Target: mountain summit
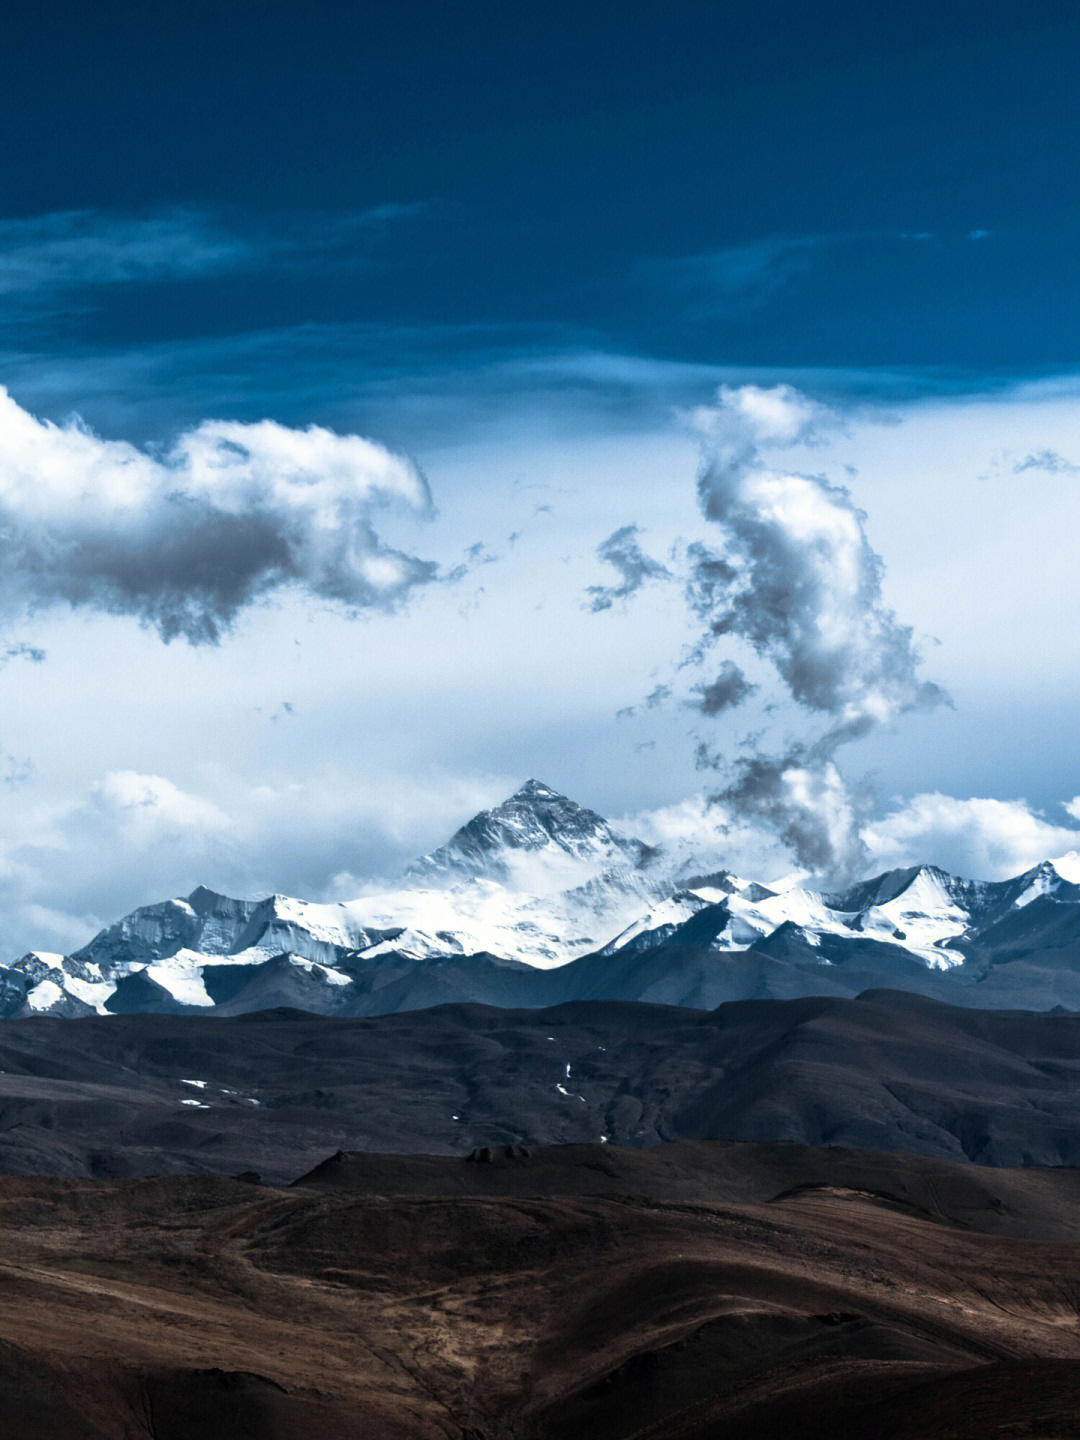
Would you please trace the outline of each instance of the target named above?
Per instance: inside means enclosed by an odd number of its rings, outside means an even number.
[[[600,868],[639,866],[651,856],[651,850],[640,841],[617,834],[602,816],[581,806],[537,779],[528,779],[514,794],[493,809],[483,810],[459,829],[445,845],[413,862],[407,872],[409,879],[425,884],[455,882],[471,877],[482,877],[508,883],[524,857],[539,857],[545,853],[556,861],[561,855]]]

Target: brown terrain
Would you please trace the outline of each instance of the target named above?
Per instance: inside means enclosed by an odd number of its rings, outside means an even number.
[[[217,1177],[0,1179],[0,1412],[4,1440],[262,1440],[436,1437],[506,1440],[730,1440],[805,1437],[1071,1437],[1080,1432],[1080,1173],[1067,1169],[994,1169],[941,1159],[798,1146],[686,1142],[640,1150],[594,1145],[482,1148],[472,1159],[337,1154],[288,1189]]]

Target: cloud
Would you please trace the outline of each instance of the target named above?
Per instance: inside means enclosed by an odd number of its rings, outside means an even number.
[[[846,490],[821,477],[789,472],[767,465],[761,450],[811,440],[833,417],[788,387],[721,389],[718,407],[696,414],[708,446],[698,485],[702,511],[724,532],[722,555],[696,549],[689,597],[711,640],[737,636],[774,664],[796,702],[854,729],[886,721],[907,710],[933,707],[945,698],[938,687],[920,679],[911,628],[901,625],[881,597],[882,561],[868,541],[863,517]]]
[[[203,834],[225,831],[229,826],[228,817],[216,806],[201,797],[183,791],[167,778],[130,771],[122,771],[109,774],[91,790],[91,807],[116,819],[145,836],[161,838],[170,833],[193,831]]]
[[[292,584],[349,610],[394,609],[416,587],[436,579],[437,565],[386,545],[375,530],[376,513],[393,506],[425,517],[434,513],[427,481],[414,463],[369,440],[316,427],[294,430],[267,419],[253,424],[208,420],[184,434],[160,457],[122,441],[101,439],[76,420],[60,426],[33,418],[0,387],[0,607],[10,613],[64,604],[137,617],[168,641],[182,635],[191,643],[216,643],[243,609],[279,587]]]
[[[819,874],[848,877],[862,870],[867,854],[860,833],[860,807],[832,758],[797,745],[781,756],[754,755],[735,760],[733,780],[713,800],[743,818],[763,823],[788,849],[800,865]]]
[[[791,872],[790,856],[774,834],[699,793],[671,805],[636,813],[614,822],[621,832],[636,835],[648,844],[659,847],[674,864],[695,874],[716,870],[733,870],[741,875],[767,883]]]
[[[637,542],[638,526],[631,524],[618,529],[597,547],[597,555],[615,568],[622,578],[617,586],[589,586],[587,593],[592,597],[588,608],[595,612],[610,609],[616,600],[626,598],[640,590],[648,579],[670,578],[670,571],[661,563],[645,555]]]
[[[717,677],[714,681],[693,687],[693,694],[697,697],[686,702],[706,716],[714,716],[739,705],[759,688],[748,680],[741,668],[729,659],[721,663]]]
[[[4,785],[12,790],[27,784],[33,779],[36,773],[36,768],[33,762],[27,758],[20,758],[0,750],[0,760],[4,767],[1,778]]]
[[[327,216],[225,218],[183,206],[136,216],[79,210],[0,220],[0,296],[34,296],[42,293],[167,280],[184,280],[261,267],[305,264],[316,258],[352,264],[367,249],[357,250],[357,241],[369,241],[388,225],[415,216],[424,206],[388,204],[353,214]]]
[[[839,418],[789,386],[721,388],[717,404],[694,412],[691,418],[703,437],[705,450],[697,485],[703,515],[721,529],[722,542],[716,551],[700,543],[690,546],[689,604],[705,628],[692,655],[698,660],[727,637],[742,641],[774,666],[796,704],[826,720],[826,730],[813,741],[790,745],[782,754],[739,759],[717,801],[770,825],[804,866],[837,873],[857,868],[861,857],[857,807],[832,758],[838,747],[907,712],[932,708],[947,699],[939,687],[922,679],[911,627],[902,625],[882,597],[882,560],[869,543],[864,518],[845,487],[768,462],[766,452],[820,442]],[[734,666],[721,676],[713,714],[739,693],[740,671]],[[711,689],[699,686],[704,710]]]
[[[58,289],[198,276],[233,268],[252,259],[254,246],[237,235],[230,235],[205,216],[179,210],[139,218],[102,215],[92,211],[57,212],[35,217],[0,221],[0,295],[9,296]]]
[[[636,267],[634,278],[660,280],[676,297],[685,298],[694,295],[707,298],[711,308],[724,309],[757,305],[771,299],[813,268],[823,252],[836,242],[835,237],[821,236],[768,237],[741,245]]]
[[[352,899],[379,875],[389,880],[408,860],[442,842],[467,817],[511,791],[514,778],[498,775],[480,781],[384,772],[372,777],[328,765],[323,769],[253,782],[213,766],[193,782],[129,770],[110,772],[77,795],[8,809],[8,823],[0,840],[0,959],[9,960],[31,948],[70,950],[87,941],[95,931],[138,906],[188,892],[197,884],[251,899],[282,891],[312,899]]]
[[[1012,466],[1012,473],[1019,474],[1033,470],[1038,470],[1053,474],[1073,474],[1080,473],[1080,465],[1070,461],[1057,452],[1048,448],[1029,454]]]
[[[13,659],[23,658],[35,664],[41,664],[47,657],[47,653],[43,648],[23,642],[18,642],[8,646],[0,652],[0,666]]]
[[[960,798],[939,793],[918,794],[900,803],[884,817],[870,820],[862,813],[862,801],[853,801],[835,768],[812,766],[802,771],[793,757],[783,777],[755,761],[753,774],[744,777],[759,805],[755,811],[703,795],[622,819],[618,826],[686,863],[707,868],[727,868],[767,884],[790,879],[790,853],[793,849],[830,855],[845,847],[858,849],[872,873],[930,862],[960,876],[991,880],[1011,878],[1052,857],[1080,848],[1080,827],[1056,824],[1021,799]],[[1079,796],[1061,807],[1080,822]],[[776,816],[766,813],[770,795],[776,798]],[[804,827],[798,837],[785,833],[794,825]]]
[[[660,683],[647,695],[642,703],[646,709],[653,710],[659,708],[672,694],[671,686]],[[638,714],[641,706],[636,705],[622,707],[616,711],[616,718],[631,718]]]
[[[935,792],[915,795],[881,819],[865,825],[862,836],[869,860],[877,870],[931,861],[955,873],[983,879],[1000,879],[1014,876],[1046,859],[1080,847],[1080,829],[1053,823],[1021,799],[1005,801],[989,798],[962,799]],[[1080,821],[1080,796],[1063,806],[1071,817]]]

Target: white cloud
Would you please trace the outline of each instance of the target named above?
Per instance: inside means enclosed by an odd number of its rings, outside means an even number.
[[[61,604],[135,616],[169,640],[181,635],[193,643],[216,641],[244,608],[284,584],[300,586],[316,597],[352,608],[394,608],[415,587],[435,579],[437,566],[383,543],[374,526],[375,513],[392,505],[425,517],[434,513],[427,481],[413,462],[357,435],[339,435],[318,426],[295,430],[268,420],[252,424],[209,420],[181,436],[161,459],[124,441],[100,439],[75,420],[62,427],[31,416],[0,387],[0,602],[9,613]]]
[[[933,863],[955,874],[977,879],[1009,879],[1043,861],[1080,848],[1080,828],[1053,823],[1022,800],[1005,801],[979,797],[962,799],[937,792],[912,796],[883,817],[861,825],[862,870],[865,875],[922,863]],[[783,886],[808,870],[792,871],[798,846],[784,846],[771,825],[759,823],[699,794],[680,803],[630,815],[619,822],[619,828],[661,847],[685,863],[699,863],[702,869],[726,869],[752,879]],[[840,847],[859,824],[843,782],[800,772],[787,777],[792,808],[833,832],[833,843]],[[1061,807],[1080,823],[1080,795]]]
[[[109,773],[91,792],[93,802],[105,813],[116,818],[123,824],[144,834],[165,831],[189,831],[216,833],[229,829],[229,819],[217,806],[198,796],[179,789],[172,781],[160,776],[124,771]]]
[[[766,883],[778,882],[792,871],[792,855],[770,832],[743,819],[726,807],[713,803],[702,793],[674,804],[637,812],[615,822],[616,830],[660,848],[678,864],[690,870],[704,872],[724,870]]]
[[[936,792],[912,796],[888,815],[864,828],[863,839],[873,869],[879,870],[925,862],[934,863],[954,873],[982,879],[1009,878],[1046,859],[1080,847],[1080,829],[1053,823],[1020,799],[1006,801],[990,798],[961,799]],[[1080,796],[1063,806],[1072,817],[1080,820]]]

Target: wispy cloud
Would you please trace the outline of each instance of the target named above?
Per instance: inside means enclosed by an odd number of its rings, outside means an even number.
[[[1069,460],[1058,452],[1048,449],[1044,449],[1027,455],[1012,465],[1012,473],[1019,474],[1030,471],[1041,471],[1051,474],[1080,474],[1080,465]]]
[[[651,264],[648,269],[652,278],[678,292],[710,297],[712,303],[718,307],[754,305],[770,299],[812,268],[823,251],[838,243],[838,237],[812,236],[766,237],[752,242]]]
[[[137,216],[82,210],[0,220],[0,295],[29,297],[43,293],[168,280],[184,280],[261,267],[356,260],[387,227],[422,213],[420,205],[385,205],[351,215],[274,217],[230,215],[178,208]]]
[[[7,646],[0,651],[0,666],[13,659],[24,659],[36,664],[42,663],[47,657],[47,652],[43,648],[24,642],[17,642]]]
[[[664,565],[645,554],[637,541],[638,527],[632,524],[620,528],[607,538],[597,549],[597,555],[615,568],[621,578],[620,583],[612,586],[595,585],[588,587],[588,608],[595,612],[611,609],[616,600],[625,599],[639,591],[649,579],[671,578],[671,573]]]

